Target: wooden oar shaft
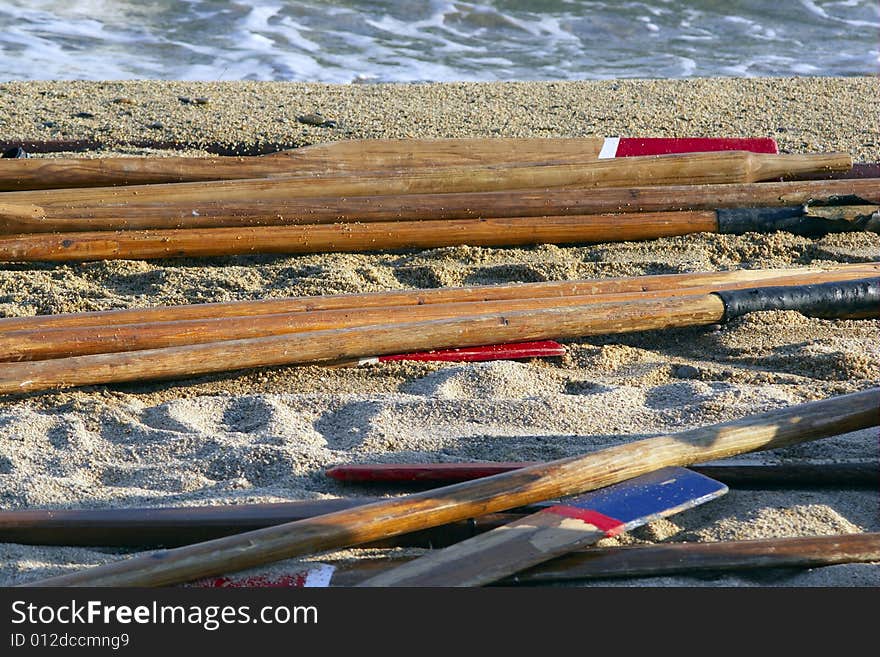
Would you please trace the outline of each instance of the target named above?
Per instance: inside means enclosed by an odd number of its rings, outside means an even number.
[[[539,162],[585,162],[597,159],[605,139],[601,138],[453,138],[447,139],[393,139],[355,140],[308,146],[255,157],[148,157],[11,159],[0,163],[0,191],[165,183],[256,178],[273,174],[296,173],[320,173],[405,168]]]
[[[711,464],[692,466],[692,470],[718,480],[732,487],[748,488],[787,487],[794,486],[805,487],[880,488],[880,466],[875,463],[809,463],[805,464]],[[327,476],[344,482],[363,483],[438,485],[467,481],[527,467],[538,462],[455,462],[451,463],[422,463],[356,464],[332,467],[326,471]]]
[[[155,230],[151,231],[107,231],[27,234],[0,238],[0,261],[80,261],[114,259],[150,259],[170,257],[200,257],[262,253],[290,254],[332,252],[359,252],[467,245],[476,246],[524,246],[545,243],[565,244],[625,240],[640,240],[702,232],[715,232],[718,226],[714,212],[687,212],[683,213],[628,214],[611,217],[598,215],[473,220],[469,219],[434,222],[393,222],[329,224],[325,225]]]
[[[493,585],[533,585],[578,580],[642,577],[712,572],[747,571],[770,568],[812,568],[842,564],[880,561],[880,533],[851,534],[710,542],[672,543],[601,548],[595,547],[586,548],[532,567]],[[355,586],[372,576],[412,560],[412,557],[386,557],[382,559],[365,559],[336,565],[331,585],[339,587]]]
[[[792,277],[792,283],[816,283],[834,280],[847,280],[873,276],[880,273],[880,263],[832,264],[822,268],[758,269],[741,269],[729,271],[649,275],[645,276],[490,285],[470,287],[419,289],[360,294],[315,296],[170,306],[21,317],[0,318],[0,332],[46,328],[69,328],[85,326],[101,326],[248,316],[329,310],[375,308],[379,307],[513,299],[620,294],[636,292],[656,292],[704,286],[716,286],[720,289],[741,282],[755,282]]]
[[[755,569],[761,568],[816,567],[847,563],[880,561],[880,533],[858,533],[827,536],[793,537],[739,541],[678,543],[610,548],[595,548],[560,557],[500,582],[502,584],[532,584],[580,579],[650,576]]]
[[[593,295],[574,295],[479,301],[472,301],[293,312],[242,317],[225,317],[118,325],[47,328],[12,331],[0,329],[0,361],[37,360],[91,354],[140,350],[210,342],[382,324],[393,324],[470,316],[487,313],[545,309],[602,303],[634,301],[709,293],[713,291],[754,287],[756,280],[744,278],[689,287]],[[761,286],[779,286],[859,279],[877,272],[877,268],[859,268],[817,273],[807,271],[797,274],[761,280]]]
[[[611,333],[714,323],[720,321],[725,311],[724,304],[716,294],[667,299],[603,304],[493,314],[442,320],[319,331],[128,352],[79,356],[39,361],[0,364],[0,393],[22,393],[60,387],[173,378],[257,367],[351,360],[387,354],[545,339],[564,339],[599,333]]]
[[[193,228],[351,222],[402,221],[532,216],[576,215],[612,213],[710,210],[728,207],[794,206],[831,197],[852,196],[874,203],[880,202],[880,179],[851,181],[764,183],[577,189],[369,196],[292,198],[273,201],[221,201],[177,202],[173,198],[159,203],[130,203],[123,207],[101,205],[45,208],[33,204],[37,199],[0,205],[0,232],[7,234],[37,232],[76,232],[96,230],[127,230],[173,228]]]
[[[560,187],[628,187],[644,185],[715,184],[768,180],[796,172],[848,170],[853,165],[850,156],[843,153],[796,155],[775,155],[751,153],[744,151],[652,156],[599,160],[582,164],[538,165],[501,167],[485,166],[431,169],[425,168],[399,173],[375,174],[356,177],[347,175],[305,176],[280,176],[275,178],[78,189],[49,190],[44,192],[6,192],[4,198],[6,203],[36,205],[44,208],[105,205],[124,206],[131,203],[275,200],[294,197],[469,192]]]
[[[450,522],[610,485],[663,467],[724,458],[745,452],[778,448],[877,425],[880,388],[795,406],[708,427],[638,441],[521,470],[313,518],[134,558],[68,575],[32,582],[37,586],[153,586],[171,584],[252,567],[287,558],[353,545]]]
[[[298,225],[273,225],[253,227],[164,229],[21,234],[0,238],[0,260],[92,260],[130,258],[189,257],[268,253],[356,252],[467,245],[478,246],[524,246],[544,243],[563,244],[652,239],[702,232],[735,233],[784,231],[811,237],[837,232],[869,230],[880,232],[880,205],[841,205],[828,208],[731,208],[712,211],[695,211],[442,220]]]
[[[348,509],[378,501],[379,497],[348,497],[322,500],[308,500],[288,502],[157,508],[51,509],[0,510],[0,542],[43,545],[145,547],[168,547],[188,544]],[[725,464],[689,466],[691,470],[704,474],[732,487],[831,486],[847,489],[877,487],[880,473],[876,464],[857,463],[853,464],[748,465]],[[511,512],[485,515],[478,518],[387,539],[384,545],[433,547],[450,544],[507,523],[547,506],[549,503],[519,508]],[[487,463],[480,476],[488,476],[537,464],[532,462],[512,464],[507,469],[493,468]],[[472,472],[455,472],[445,483],[473,480]]]
[[[0,364],[0,393],[22,393],[59,387],[172,378],[258,367],[353,360],[396,353],[550,339],[563,339],[591,335],[721,323],[754,311],[788,309],[819,317],[850,318],[880,316],[880,278],[806,285],[754,287],[736,290],[717,290],[709,294],[495,313],[449,319],[316,331],[137,351],[79,356],[38,361]]]
[[[376,496],[264,504],[234,504],[206,507],[146,508],[86,510],[0,510],[0,541],[33,545],[148,547],[168,547],[188,544],[357,507],[377,501]],[[368,547],[393,546],[424,547],[448,545],[515,520],[523,514],[511,512],[487,515],[371,543]]]

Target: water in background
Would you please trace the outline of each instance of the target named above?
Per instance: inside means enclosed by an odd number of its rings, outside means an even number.
[[[713,76],[876,75],[880,58],[880,3],[876,0],[656,0],[651,2],[584,0],[498,0],[483,3],[436,0],[345,2],[338,1],[232,0],[0,0],[0,79],[75,79],[284,80],[330,82],[389,82],[581,79]]]

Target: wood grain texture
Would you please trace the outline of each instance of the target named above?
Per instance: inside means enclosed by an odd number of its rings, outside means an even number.
[[[605,138],[450,138],[446,139],[395,139],[351,140],[307,146],[260,156],[242,157],[146,157],[19,159],[0,162],[0,191],[147,184],[256,178],[273,174],[346,172],[371,170],[535,162],[583,162],[597,159]]]
[[[880,562],[880,533],[856,533],[852,534],[696,543],[679,543],[611,548],[596,548],[560,557],[501,582],[508,584],[534,584],[572,580],[620,577],[635,577],[777,568],[810,568],[848,563]]]
[[[406,221],[503,217],[576,215],[641,212],[662,212],[717,209],[726,207],[797,206],[812,201],[848,196],[874,203],[880,202],[880,179],[840,181],[693,185],[611,188],[520,190],[494,192],[283,198],[272,201],[249,199],[235,201],[210,199],[179,202],[172,198],[152,203],[130,201],[122,206],[111,204],[41,207],[32,203],[35,199],[6,202],[7,213],[0,212],[0,231],[7,234],[34,232],[77,232],[97,230],[137,230],[141,229],[320,224],[344,222]]]
[[[745,452],[773,449],[850,432],[879,424],[880,388],[798,405],[675,434],[646,439],[479,480],[459,484],[326,515],[184,547],[144,555],[58,577],[34,581],[31,586],[161,586],[244,569],[288,558],[362,543],[471,517],[599,488],[665,467],[725,458]]]
[[[39,545],[138,547],[142,548],[179,546],[357,507],[377,501],[379,497],[348,497],[333,499],[270,503],[163,508],[55,509],[0,510],[0,542]],[[390,546],[433,547],[452,544],[510,522],[521,516],[522,511],[487,515],[375,542],[369,547]]]
[[[6,203],[36,205],[49,211],[55,207],[124,206],[131,203],[227,201],[263,201],[312,196],[355,196],[465,192],[571,187],[631,187],[635,186],[716,184],[768,180],[800,172],[848,170],[853,165],[850,156],[844,153],[793,155],[760,154],[743,151],[666,155],[610,159],[578,164],[558,164],[519,166],[483,166],[410,169],[404,172],[372,173],[362,176],[338,174],[295,176],[278,176],[274,178],[38,191],[6,192],[4,198]]]
[[[592,295],[573,295],[493,300],[302,311],[286,313],[98,326],[71,326],[18,330],[7,330],[0,322],[0,361],[39,360],[72,356],[140,350],[314,331],[454,318],[490,313],[559,308],[571,306],[665,298],[753,287],[757,281],[744,276],[738,280],[733,277],[728,281],[679,288]],[[760,280],[761,286],[791,285],[863,278],[875,273],[871,267],[842,269],[819,273],[805,271],[795,275]],[[752,270],[757,277],[762,272]]]
[[[413,351],[546,339],[561,339],[601,333],[611,333],[715,323],[723,316],[724,306],[718,295],[710,294],[656,300],[582,305],[560,308],[488,314],[449,319],[309,332],[138,351],[78,356],[30,362],[0,363],[0,394],[21,393],[57,388],[118,382],[175,378],[258,367],[340,361]]]
[[[512,218],[408,222],[347,223],[319,225],[157,230],[149,231],[107,231],[29,234],[0,237],[0,261],[81,261],[119,259],[149,259],[173,257],[200,257],[262,253],[290,254],[418,249],[461,245],[480,246],[527,246],[539,244],[568,244],[607,241],[640,240],[718,230],[715,212],[700,212]]]
[[[880,273],[880,263],[837,264],[824,267],[773,269],[741,269],[729,271],[664,274],[629,277],[489,285],[454,288],[415,289],[361,294],[308,296],[248,301],[195,304],[19,317],[0,318],[0,333],[7,334],[12,331],[93,326],[113,326],[154,322],[181,321],[217,318],[236,318],[264,315],[346,309],[360,309],[464,302],[639,293],[662,296],[668,291],[709,286],[717,289],[779,279],[779,283],[812,283],[870,277]]]
[[[404,586],[411,587],[469,587],[482,586],[540,563],[658,519],[670,516],[723,496],[729,490],[723,484],[685,468],[667,467],[599,490],[561,499],[559,503],[517,519],[510,523],[443,549],[431,551],[409,563],[389,570],[363,582],[359,586],[374,587]]]
[[[751,464],[713,464],[690,466],[691,470],[716,479],[732,487],[750,488],[801,487],[833,487],[849,489],[864,488],[880,488],[880,464],[857,462],[853,463]],[[374,483],[391,484],[426,484],[439,485],[471,480],[527,467],[538,462],[455,462],[451,463],[410,463],[353,464],[333,467],[325,471],[326,475],[339,481],[366,484]]]
[[[709,542],[671,543],[600,548],[589,547],[535,566],[495,583],[499,586],[536,585],[581,580],[731,572],[778,568],[815,568],[839,564],[880,562],[880,533],[858,533],[851,534]],[[356,586],[368,578],[410,561],[412,557],[392,557],[378,559],[364,559],[352,562],[336,564],[330,586],[339,587]],[[278,578],[269,576],[260,581],[261,585],[276,585]]]

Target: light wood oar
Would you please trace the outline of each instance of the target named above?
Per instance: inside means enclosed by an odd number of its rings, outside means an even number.
[[[764,153],[778,153],[775,141],[768,138],[475,138],[347,140],[290,149],[255,157],[152,157],[49,159],[20,159],[0,161],[0,190],[46,189],[252,178],[284,173],[324,173],[334,171],[348,171],[534,162],[581,162],[610,157],[727,150],[745,150]],[[38,144],[33,144],[34,152],[38,152]]]
[[[291,523],[137,557],[67,575],[34,581],[30,586],[162,586],[240,570],[288,558],[355,545],[412,531],[607,486],[669,466],[685,466],[691,463],[726,458],[740,453],[779,448],[878,425],[879,388],[865,391],[799,405],[676,434],[655,437],[490,477]]]
[[[880,273],[880,262],[837,264],[820,267],[777,269],[741,269],[729,271],[681,273],[579,280],[505,284],[452,288],[417,289],[345,295],[323,295],[215,303],[194,304],[18,317],[0,318],[0,332],[46,328],[70,328],[84,326],[99,326],[246,316],[344,309],[356,309],[461,302],[552,297],[600,295],[656,291],[713,285],[724,286],[750,281],[757,285],[766,280],[794,276],[802,284],[871,277]]]
[[[535,162],[580,162],[596,160],[605,142],[604,138],[463,138],[459,139],[388,139],[339,141],[302,147],[259,156],[241,157],[151,157],[79,158],[37,158],[0,161],[0,191],[147,184],[258,178],[278,174],[324,174],[330,172],[361,172],[371,170]]]
[[[593,304],[547,309],[503,312],[450,319],[317,331],[136,351],[78,356],[28,362],[0,363],[0,394],[22,393],[74,386],[176,378],[259,367],[354,360],[378,355],[544,339],[565,339],[592,335],[722,323],[746,313],[763,310],[789,309],[820,317],[866,317],[880,315],[880,278],[810,285],[751,288],[713,292],[709,294]]]
[[[80,207],[55,206],[47,208],[25,203],[11,204],[0,197],[0,233],[66,232],[316,224],[355,222],[411,221],[503,217],[580,215],[641,212],[664,212],[729,208],[797,206],[815,202],[861,204],[880,204],[880,179],[871,180],[695,185],[614,188],[520,190],[493,192],[388,195],[376,196],[290,198],[273,201],[221,201],[177,202],[173,199],[154,203]]]
[[[558,187],[628,187],[644,185],[714,184],[768,180],[800,172],[849,170],[853,163],[847,153],[830,153],[787,155],[760,154],[743,151],[728,151],[597,160],[589,163],[516,166],[491,166],[416,168],[407,171],[365,175],[281,176],[268,179],[226,180],[202,182],[38,191],[6,192],[3,196],[4,203],[42,207],[47,210],[53,207],[121,206],[155,202],[262,201],[312,196],[361,196],[368,195],[467,192]]]
[[[385,325],[480,315],[488,313],[546,309],[614,302],[667,298],[754,287],[758,279],[743,277],[738,280],[732,277],[728,282],[714,281],[707,284],[677,288],[593,295],[572,295],[492,300],[363,307],[201,319],[93,326],[7,330],[0,322],[0,361],[38,360],[92,354],[132,351],[213,342],[381,324]],[[805,271],[759,280],[762,286],[798,285],[859,279],[880,272],[880,267],[863,266],[820,272]]]
[[[252,227],[23,234],[0,238],[0,261],[73,261],[221,256],[260,253],[294,254],[332,252],[361,252],[444,247],[461,245],[501,247],[645,240],[703,232],[734,234],[783,231],[813,237],[835,232],[870,230],[880,233],[880,207],[860,205],[830,207],[723,209],[714,211],[539,217],[529,217],[304,225],[287,225]]]

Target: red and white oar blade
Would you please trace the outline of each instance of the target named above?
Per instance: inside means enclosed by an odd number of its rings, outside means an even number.
[[[643,138],[621,137],[622,138],[609,137],[605,139],[598,159],[639,156],[739,150],[772,154],[778,153],[778,146],[773,138],[725,138],[707,137],[685,138],[663,138],[659,137]]]
[[[503,360],[511,360],[561,356],[565,354],[565,348],[557,342],[550,340],[461,348],[447,349],[396,355],[391,355],[362,359],[357,363],[361,365],[397,361],[448,362],[473,362]]]
[[[728,491],[724,484],[684,468],[669,467],[592,492],[568,498],[557,504],[498,528],[429,554],[365,580],[360,586],[384,587],[391,586],[431,586],[456,587],[485,585],[529,567],[655,520],[693,507],[721,496]]]

